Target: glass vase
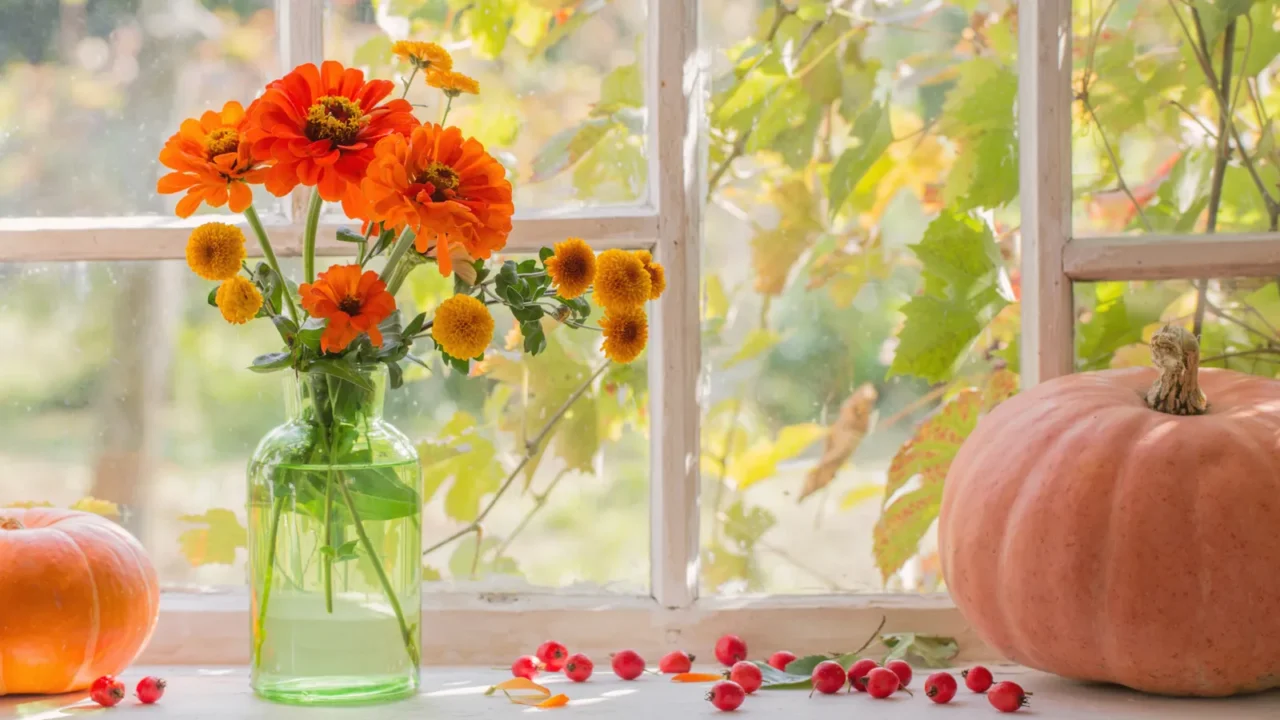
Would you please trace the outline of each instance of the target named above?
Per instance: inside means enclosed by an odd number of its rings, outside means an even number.
[[[407,437],[382,419],[387,373],[382,366],[349,371],[339,366],[334,373],[291,373],[286,400],[289,421],[269,432],[256,449],[248,470],[248,545],[251,581],[251,682],[255,693],[272,701],[307,705],[359,704],[389,701],[414,694],[418,688],[421,566],[421,471],[416,452]]]

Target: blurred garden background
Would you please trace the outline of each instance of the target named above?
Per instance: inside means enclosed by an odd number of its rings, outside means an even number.
[[[703,243],[702,589],[704,594],[931,591],[943,589],[931,534],[947,462],[980,413],[1017,389],[1019,323],[1016,2],[999,0],[703,0],[702,58],[709,69]],[[283,419],[281,378],[244,370],[276,334],[270,326],[229,327],[206,306],[207,287],[175,261],[6,264],[0,273],[0,502],[72,503],[87,495],[117,503],[172,587],[244,583],[244,464],[260,436]],[[427,554],[428,575],[442,586],[647,594],[649,571],[649,402],[645,364],[606,370],[554,429],[547,449],[499,495],[526,442],[601,364],[597,336],[556,328],[546,355],[522,360],[502,320],[482,374],[462,378],[441,367],[413,372],[388,404],[389,418],[420,444],[428,495],[424,548],[466,527],[492,504],[481,530]],[[1073,164],[1076,233],[1275,231],[1280,212],[1280,165],[1273,118],[1280,109],[1280,6],[1264,1],[1075,0]],[[0,3],[0,228],[20,228],[33,217],[165,215],[174,200],[154,194],[158,149],[183,119],[231,98],[247,103],[281,68],[270,0],[10,0]],[[507,167],[523,214],[554,214],[639,204],[651,198],[647,141],[654,108],[645,105],[648,4],[639,0],[330,0],[326,3],[325,56],[394,78],[390,42],[406,38],[441,41],[482,85],[481,97],[459,99],[449,119],[480,139]],[[1164,321],[1202,328],[1208,364],[1274,376],[1280,368],[1280,297],[1273,279],[1078,284],[1077,365],[1082,370],[1148,363],[1142,343]],[[420,271],[399,297],[405,307],[429,308],[453,288]],[[423,119],[438,119],[438,97],[416,84],[410,94]],[[263,214],[280,218],[285,204],[258,189]]]

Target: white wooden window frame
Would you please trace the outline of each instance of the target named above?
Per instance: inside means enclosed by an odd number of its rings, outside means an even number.
[[[526,652],[554,635],[576,648],[601,653],[629,645],[649,654],[668,648],[707,649],[722,632],[741,632],[757,647],[819,652],[859,644],[884,616],[887,629],[951,635],[959,639],[964,660],[991,656],[945,595],[855,595],[699,597],[698,464],[702,360],[700,348],[700,251],[707,54],[698,47],[698,0],[645,0],[648,4],[646,70],[650,183],[644,203],[563,213],[517,213],[507,250],[530,252],[568,236],[582,236],[598,248],[650,248],[667,267],[670,286],[654,310],[649,362],[651,406],[651,596],[637,597],[475,593],[428,594],[424,601],[424,656],[440,663],[495,663]],[[1071,237],[1071,1],[1024,0],[1019,9],[1022,236],[1023,382],[1027,386],[1072,371],[1072,281],[1181,278],[1280,274],[1280,237],[1272,234]],[[105,218],[0,218],[0,262],[181,259],[187,234],[198,221],[148,217]],[[160,626],[142,660],[151,663],[244,663],[249,645],[248,599],[243,588],[204,593],[168,592],[163,595]],[[284,68],[323,60],[324,0],[277,0],[279,48]],[[299,190],[284,211],[264,218],[280,256],[299,256],[306,194]],[[327,254],[341,254],[349,248],[330,239],[336,226],[322,223],[320,249]]]

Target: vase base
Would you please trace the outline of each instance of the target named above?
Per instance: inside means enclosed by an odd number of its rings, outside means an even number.
[[[255,678],[252,689],[258,696],[271,701],[285,704],[311,706],[364,705],[390,702],[410,697],[417,693],[419,685],[418,676],[384,677],[338,676],[313,677],[266,680]]]

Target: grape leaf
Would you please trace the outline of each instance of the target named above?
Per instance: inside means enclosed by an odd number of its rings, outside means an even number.
[[[851,133],[856,145],[845,150],[837,162],[828,181],[829,215],[834,218],[843,208],[866,173],[892,143],[892,136],[889,110],[886,103],[875,103],[865,110],[856,118]]]
[[[901,447],[891,462],[884,491],[883,509],[873,531],[873,553],[885,580],[899,570],[917,551],[918,543],[935,521],[940,505],[945,477],[961,445],[977,425],[979,417],[1016,392],[1016,376],[1005,369],[992,374],[983,388],[967,388],[922,423],[912,438]],[[909,481],[918,477],[920,481],[917,489],[898,495]]]
[[[200,515],[181,515],[178,520],[185,523],[198,524],[204,526],[186,530],[179,537],[181,552],[191,565],[198,566],[209,564],[234,564],[237,549],[246,547],[247,533],[232,510],[213,508]]]
[[[989,227],[982,221],[963,213],[945,212],[930,224],[921,241],[910,248],[923,265],[924,293],[914,296],[901,310],[907,319],[898,337],[899,341],[889,375],[915,375],[932,382],[945,381],[957,360],[990,319],[1009,302],[998,289],[1001,262],[999,252]]]
[[[97,499],[91,496],[87,496],[78,500],[70,506],[70,509],[96,514],[108,518],[117,518],[121,516],[120,510],[117,504],[110,501]]]
[[[1094,305],[1086,321],[1079,323],[1076,338],[1076,357],[1083,363],[1080,370],[1095,370],[1108,367],[1115,351],[1123,346],[1141,341],[1142,323],[1130,320],[1125,301],[1127,282],[1099,282],[1094,285]]]
[[[1003,207],[1017,197],[1019,190],[1019,177],[1018,172],[1019,154],[1017,138],[1011,122],[1011,127],[989,130],[961,142],[960,149],[944,192],[944,200],[962,210]]]

